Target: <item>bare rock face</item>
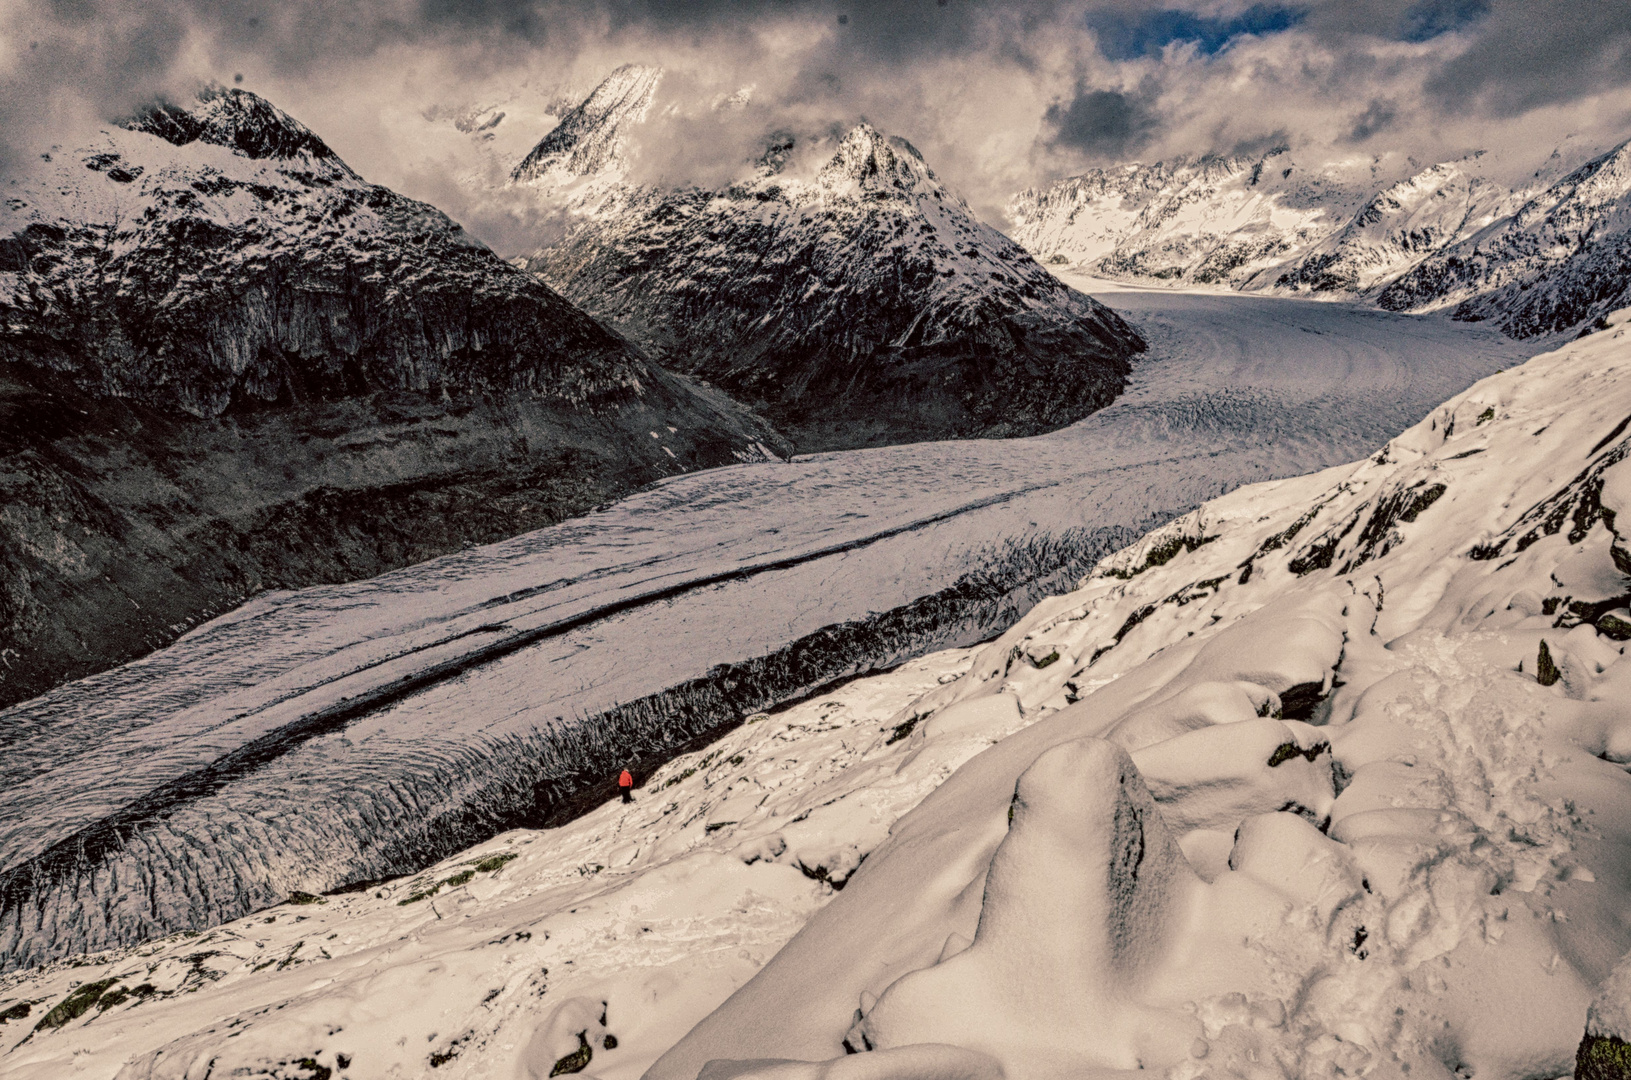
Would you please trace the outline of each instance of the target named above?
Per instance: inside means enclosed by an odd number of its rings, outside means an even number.
[[[573,191],[575,224],[561,241],[536,253],[527,266],[569,298],[635,340],[669,367],[704,379],[765,414],[805,451],[953,437],[1030,435],[1063,426],[1103,406],[1120,393],[1131,356],[1145,345],[1115,313],[1058,281],[1016,244],[976,219],[964,202],[942,184],[911,145],[861,124],[842,137],[813,175],[793,176],[794,139],[779,135],[752,169],[725,190],[674,189],[621,183],[620,146],[649,108],[656,71],[621,68],[523,162],[513,179],[558,193],[571,177],[585,177]]]
[[[436,209],[362,180],[312,132],[253,93],[210,88],[191,104],[155,107],[76,151],[52,150],[8,185],[0,214],[0,499],[0,609],[0,705],[140,654],[261,589],[357,578],[559,520],[674,471],[767,456],[781,445],[765,425],[724,398],[655,367],[638,349],[526,273],[504,262]],[[660,425],[676,429],[665,450],[649,437]]]

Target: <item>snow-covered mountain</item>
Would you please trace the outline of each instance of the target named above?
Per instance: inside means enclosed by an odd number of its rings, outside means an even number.
[[[504,262],[436,209],[360,179],[316,134],[264,100],[240,90],[208,89],[187,105],[155,107],[77,147],[55,147],[4,181],[0,218],[0,379],[8,418],[0,437],[18,467],[2,480],[8,513],[0,533],[1,650],[0,700],[13,701],[150,649],[260,589],[358,577],[554,521],[675,470],[761,457],[777,437],[721,395],[676,378],[532,276]],[[648,433],[663,426],[677,436],[659,446]]]
[[[1317,292],[1365,293],[1392,280],[1434,254],[1510,213],[1521,199],[1503,185],[1485,178],[1475,169],[1480,155],[1466,161],[1438,164],[1380,190],[1344,225],[1273,277],[1274,286]]]
[[[518,166],[512,179],[571,205],[574,224],[564,238],[538,252],[527,266],[589,312],[610,322],[670,367],[703,378],[762,411],[805,450],[973,435],[1025,435],[1060,427],[1108,403],[1119,392],[1141,339],[1111,311],[1059,282],[1016,244],[975,218],[965,203],[941,183],[911,144],[859,124],[821,151],[826,158],[811,175],[794,175],[788,163],[805,149],[791,135],[778,135],[736,182],[716,191],[625,182],[628,131],[648,116],[660,71],[628,66],[616,72]]]
[[[1586,151],[1567,142],[1513,188],[1503,179],[1511,164],[1481,152],[1421,169],[1389,158],[1343,161],[1306,169],[1282,148],[1260,159],[1212,158],[1174,164],[1126,165],[1060,181],[1048,188],[1023,192],[1009,206],[1015,237],[1043,262],[1066,263],[1109,277],[1368,299],[1394,311],[1429,311],[1450,308],[1458,320],[1492,319],[1515,338],[1562,332],[1624,304],[1631,288],[1631,248],[1625,239],[1631,219],[1631,143],[1574,167]]]
[[[1624,708],[1631,593],[1624,515],[1631,511],[1631,311],[1619,311],[1602,331],[1477,383],[1367,460],[1304,477],[1245,487],[1146,535],[986,647],[937,654],[753,722],[643,781],[634,806],[609,803],[564,830],[510,833],[417,877],[331,897],[306,897],[200,937],[169,940],[13,975],[2,984],[8,1075],[150,1078],[223,1074],[529,1076],[582,1072],[615,1080],[1045,1078],[1137,1069],[1170,1077],[1555,1076],[1626,1053],[1629,978],[1611,974],[1631,943],[1631,727]]]
[[[1434,310],[1453,306],[1454,318],[1474,320],[1492,319],[1513,336],[1526,337],[1568,330],[1624,305],[1631,296],[1631,145],[1629,141],[1590,161],[1524,202],[1516,211],[1428,259],[1381,292],[1378,304],[1393,310]]]
[[[1210,157],[1166,163],[1120,165],[1061,180],[1048,187],[1023,191],[1007,207],[1015,239],[1044,262],[1070,263],[1107,277],[1245,288],[1262,287],[1285,264],[1308,253],[1361,210],[1379,184],[1395,181],[1406,165],[1393,159],[1356,158],[1331,162],[1307,162],[1283,145],[1259,157]]]
[[[625,64],[606,78],[583,102],[562,117],[558,124],[513,168],[512,179],[519,183],[537,184],[540,180],[559,180],[617,171],[621,175],[630,127],[646,120],[662,75],[661,68]]]

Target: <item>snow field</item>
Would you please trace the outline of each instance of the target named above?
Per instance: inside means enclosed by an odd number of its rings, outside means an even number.
[[[209,931],[12,975],[0,987],[7,1076],[313,1076],[318,1065],[337,1076],[544,1076],[560,1065],[597,1077],[824,1078],[1094,1076],[1142,1067],[1171,1077],[1534,1076],[1567,1073],[1588,1018],[1605,1035],[1628,1010],[1610,970],[1631,944],[1631,783],[1618,762],[1631,759],[1621,642],[1610,635],[1628,590],[1597,502],[1616,508],[1631,396],[1631,344],[1619,325],[1477,384],[1364,462],[1241,489],[1158,529],[983,648],[935,654],[756,721],[643,781],[634,806],[609,805],[558,831],[508,833],[412,878],[264,912]],[[1545,640],[1555,680],[1536,667]]]
[[[762,971],[656,1064],[648,1077],[839,1075],[845,1050],[889,1054],[867,1076],[934,1075],[922,1055],[948,1055],[966,1075],[1075,1078],[1143,1068],[1172,1077],[1534,1077],[1571,1073],[1582,1035],[1624,1032],[1626,976],[1607,977],[1631,943],[1631,790],[1623,635],[1615,622],[1631,588],[1610,554],[1616,538],[1596,504],[1617,505],[1631,394],[1630,310],[1603,332],[1476,384],[1368,460],[1307,477],[1247,487],[1204,506],[1106,561],[1073,593],[1047,601],[977,657],[968,677],[930,692],[913,710],[1013,695],[1031,724],[968,763],[900,822],[853,880]],[[832,1061],[822,1065],[729,1067],[710,1059]]]
[[[584,518],[361,582],[264,595],[151,655],[5,710],[0,721],[21,734],[0,763],[0,865],[18,902],[0,906],[0,962],[11,967],[227,922],[296,890],[318,893],[353,880],[389,877],[446,857],[532,811],[540,779],[571,774],[581,763],[551,752],[556,729],[709,677],[722,664],[750,664],[835,628],[885,626],[867,646],[803,652],[777,692],[789,696],[926,651],[974,642],[1008,625],[1024,607],[1135,534],[1242,483],[1296,474],[1366,454],[1478,377],[1517,361],[1527,349],[1479,327],[1292,300],[1119,289],[1107,295],[1155,345],[1118,401],[1074,426],[1034,439],[925,443],[712,470],[679,477]],[[888,615],[973,580],[1015,581],[1016,597],[890,632]],[[309,737],[314,720],[442,669],[426,685],[356,720]],[[278,756],[217,786],[215,770],[248,747],[276,745]],[[426,824],[440,814],[473,825],[459,838]],[[689,718],[671,712],[650,718],[654,739]],[[162,817],[132,813],[152,797],[177,798]]]

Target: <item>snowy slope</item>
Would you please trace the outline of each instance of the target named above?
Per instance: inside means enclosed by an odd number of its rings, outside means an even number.
[[[1603,332],[1474,385],[1364,462],[1238,490],[1151,533],[981,650],[938,654],[751,724],[644,782],[634,808],[610,804],[564,830],[504,835],[417,878],[271,911],[209,933],[14,976],[4,984],[8,1075],[162,1077],[211,1075],[539,1077],[574,1067],[601,1077],[1064,1077],[1158,1072],[1169,1077],[1531,1077],[1569,1073],[1588,1018],[1607,1037],[1627,1006],[1609,972],[1630,944],[1631,728],[1623,708],[1631,559],[1614,529],[1631,501],[1631,311]],[[756,969],[755,975],[646,1069],[678,1032]]]
[[[1453,305],[1456,319],[1493,320],[1513,336],[1528,337],[1568,330],[1623,305],[1631,291],[1631,145],[1629,141],[1590,161],[1537,194],[1511,214],[1431,258],[1380,293],[1378,303],[1391,310],[1436,310]]]
[[[637,352],[533,279],[502,262],[435,209],[363,181],[308,129],[257,96],[238,90],[207,90],[190,107],[164,107],[102,132],[95,145],[43,155],[25,175],[8,179],[0,221],[0,304],[5,315],[0,357],[69,373],[84,388],[216,417],[232,403],[335,398],[379,389],[430,390],[469,386],[535,392],[576,404],[622,401],[658,379]]]
[[[1423,168],[1392,155],[1366,159],[1303,162],[1283,147],[1259,159],[1209,157],[1193,162],[1130,164],[1062,180],[1048,188],[1019,193],[1008,208],[1016,239],[1046,264],[1072,264],[1105,276],[1321,295],[1366,295],[1392,310],[1428,310],[1459,303],[1458,318],[1496,318],[1517,337],[1553,331],[1613,307],[1624,277],[1617,239],[1623,182],[1607,156],[1567,173],[1592,152],[1567,140],[1537,169],[1509,187],[1517,152],[1472,155]],[[1529,288],[1550,267],[1557,283],[1530,297]],[[1593,245],[1598,250],[1577,258],[1576,252]]]
[[[573,225],[529,260],[527,268],[677,370],[701,377],[761,411],[806,451],[959,436],[1024,436],[1059,427],[1107,404],[1123,386],[1130,356],[1144,345],[1118,316],[1053,277],[1016,244],[982,222],[940,181],[911,145],[860,123],[838,139],[815,140],[809,148],[791,135],[774,135],[758,162],[742,164],[736,181],[715,190],[627,182],[629,132],[648,118],[661,71],[627,66],[614,73],[516,167],[512,180],[564,205]],[[821,159],[809,174],[794,166],[808,155]]]
[[[1631,876],[1631,724],[1623,706],[1631,591],[1613,511],[1625,496],[1631,385],[1631,310],[1608,331],[1476,384],[1367,461],[1304,478],[1245,488],[1175,522],[1101,565],[1078,591],[1044,603],[978,657],[968,676],[912,705],[914,714],[1010,694],[1036,723],[969,763],[901,822],[845,889],[753,980],[658,1063],[649,1077],[693,1077],[709,1058],[834,1058],[848,1046],[881,1054],[830,1069],[710,1066],[703,1076],[1059,1076],[1144,1067],[1171,1076],[1553,1076],[1570,1072],[1594,994],[1631,941],[1626,902]],[[1613,987],[1594,1015],[1613,1017]]]
[[[140,662],[69,686],[0,714],[15,739],[0,762],[0,900],[6,966],[230,920],[284,895],[412,871],[509,827],[546,820],[602,788],[624,754],[658,762],[694,736],[840,679],[1001,632],[1030,606],[1148,527],[1247,481],[1301,473],[1369,452],[1460,387],[1521,357],[1517,346],[1482,328],[1294,300],[1127,291],[1115,295],[1156,344],[1128,394],[1087,421],[1041,439],[924,444],[714,471],[677,478],[592,516],[364,582],[267,595]],[[134,905],[118,882],[141,880],[148,901]]]
[[[1310,252],[1362,209],[1379,184],[1402,178],[1405,163],[1391,159],[1305,160],[1281,146],[1258,158],[1215,157],[1147,165],[1134,163],[1102,169],[1017,194],[1007,208],[1015,239],[1046,264],[1074,264],[1084,271],[1116,278],[1249,288],[1272,283],[1276,269]]]
[[[1273,284],[1317,293],[1338,291],[1361,293],[1392,280],[1430,256],[1510,213],[1523,199],[1505,187],[1478,174],[1479,155],[1464,161],[1438,164],[1378,192],[1349,222],[1279,273]]]

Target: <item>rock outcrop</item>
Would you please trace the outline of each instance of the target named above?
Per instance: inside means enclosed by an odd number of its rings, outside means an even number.
[[[1631,303],[1631,142],[1625,143],[1581,166],[1528,200],[1511,214],[1430,258],[1384,290],[1378,298],[1379,305],[1392,310],[1435,310],[1453,306],[1453,317],[1470,321],[1493,320],[1515,338],[1566,331]]]

